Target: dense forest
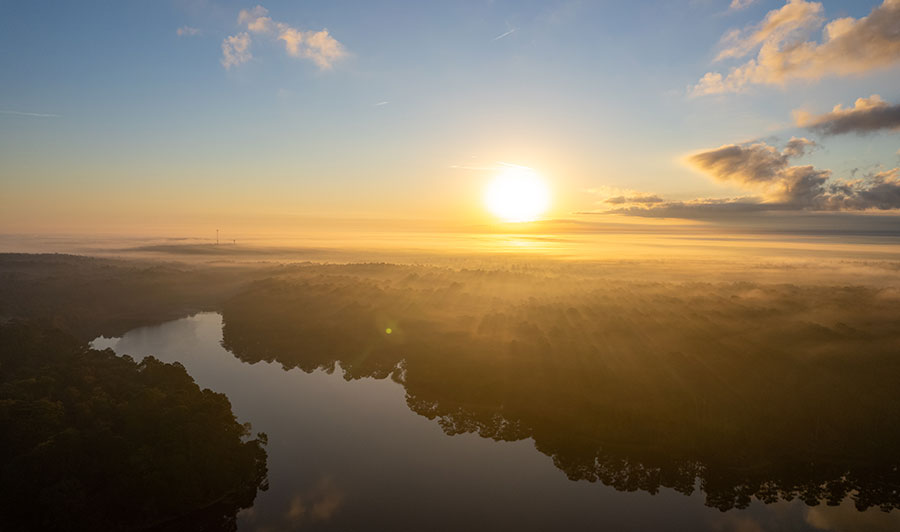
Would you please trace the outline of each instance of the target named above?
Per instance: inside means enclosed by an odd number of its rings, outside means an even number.
[[[393,378],[405,387],[410,409],[438,422],[447,434],[471,432],[502,441],[529,438],[573,480],[599,481],[622,490],[656,491],[665,486],[690,494],[699,485],[710,505],[724,510],[747,506],[753,497],[769,502],[799,498],[810,504],[835,503],[852,496],[858,507],[900,508],[900,429],[895,422],[900,411],[900,292],[895,288],[752,282],[673,282],[609,280],[528,270],[470,270],[382,265],[347,265],[296,271],[294,275],[256,282],[224,305],[224,345],[244,362],[278,361],[286,368],[341,370],[346,378]]]
[[[11,531],[52,530],[234,530],[237,510],[251,506],[258,491],[267,487],[265,435],[251,436],[250,425],[237,423],[226,396],[199,388],[179,364],[165,364],[149,356],[139,363],[127,356],[116,356],[111,350],[97,351],[58,329],[15,320],[0,324],[0,462],[0,529]]]
[[[117,336],[133,328],[179,318],[193,312],[215,309],[249,281],[265,271],[264,267],[229,264],[215,266],[156,261],[109,259],[57,254],[0,254],[0,318],[23,318],[39,320],[70,333],[82,340],[89,341],[100,335]]]
[[[341,371],[346,378],[392,378],[405,387],[409,409],[440,424],[447,434],[473,432],[498,441],[528,439],[572,480],[598,481],[621,490],[656,492],[665,486],[689,494],[698,488],[720,510],[746,507],[754,497],[767,502],[800,498],[809,504],[836,504],[850,496],[858,507],[900,508],[900,291],[895,285],[896,264],[863,262],[809,264],[557,263],[428,267],[392,264],[171,264],[49,255],[0,256],[0,321],[30,317],[31,322],[3,326],[38,346],[15,348],[35,364],[57,351],[53,364],[12,371],[15,356],[5,344],[2,371],[3,420],[11,426],[22,401],[32,406],[22,417],[51,425],[6,438],[18,456],[60,424],[94,419],[106,428],[137,430],[103,416],[129,416],[145,396],[200,402],[201,393],[178,366],[165,366],[151,359],[139,363],[88,350],[61,330],[85,341],[99,334],[113,335],[135,325],[154,323],[199,310],[218,310],[223,314],[225,346],[243,362],[276,361],[287,369]],[[167,430],[159,425],[142,436],[146,451],[110,463],[121,472],[178,445],[154,438]],[[195,432],[190,445],[221,445],[200,435],[230,431],[232,441],[256,442],[235,429],[226,398],[219,399],[219,423]],[[70,359],[86,365],[70,372],[85,382],[56,390],[55,363]],[[92,364],[131,376],[156,392],[116,392],[127,378],[99,377]],[[205,470],[195,478],[233,466],[223,454],[203,451]],[[4,477],[8,493],[32,493],[58,484],[36,475],[29,492]],[[66,474],[69,461],[46,461],[41,474]],[[33,500],[70,504],[66,490]],[[195,430],[193,417],[148,421],[183,423],[178,430]],[[177,498],[198,504],[206,487]],[[83,407],[82,396],[105,398]],[[165,462],[145,470],[167,471]],[[150,383],[148,375],[167,375]]]

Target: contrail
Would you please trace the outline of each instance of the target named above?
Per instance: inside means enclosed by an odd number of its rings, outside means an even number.
[[[506,32],[500,35],[491,40],[495,41],[499,40],[508,36],[516,31],[516,28],[512,28]]]
[[[62,116],[58,114],[40,113],[23,112],[6,110],[0,110],[0,114],[4,114],[21,116],[40,117],[45,118],[59,117]]]

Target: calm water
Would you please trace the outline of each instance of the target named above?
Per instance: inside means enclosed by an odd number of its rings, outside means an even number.
[[[268,433],[270,490],[259,494],[254,507],[238,515],[241,531],[294,529],[351,530],[455,530],[463,529],[578,530],[714,530],[718,531],[797,530],[871,531],[900,529],[900,512],[857,511],[848,499],[835,508],[823,505],[809,507],[799,501],[764,504],[756,500],[746,509],[723,512],[706,506],[700,489],[689,497],[665,488],[655,495],[640,491],[622,492],[598,483],[570,481],[549,457],[537,451],[531,439],[501,443],[472,434],[447,436],[436,422],[417,415],[408,409],[403,387],[389,379],[344,380],[339,371],[305,373],[297,368],[285,371],[279,363],[243,363],[222,347],[222,317],[215,313],[204,313],[160,325],[136,329],[117,339],[98,338],[93,344],[139,359],[150,354],[166,362],[180,361],[200,386],[227,394],[239,420],[252,422],[254,430]]]

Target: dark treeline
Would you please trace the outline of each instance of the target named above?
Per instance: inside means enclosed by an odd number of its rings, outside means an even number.
[[[799,498],[810,504],[836,504],[849,496],[860,507],[900,508],[900,348],[900,295],[895,288],[753,283],[679,283],[615,281],[533,271],[483,271],[373,265],[322,267],[256,283],[224,304],[224,345],[244,362],[276,361],[289,368],[334,370],[338,363],[346,378],[393,378],[405,387],[410,409],[439,423],[447,434],[472,432],[501,441],[528,438],[573,480],[599,481],[622,490],[658,491],[663,486],[690,494],[698,484],[710,505],[723,510],[747,506],[753,497],[769,502]]]
[[[85,341],[90,341],[100,335],[117,336],[133,328],[179,318],[193,312],[216,309],[264,268],[256,266],[221,265],[217,266],[106,259],[66,255],[0,254],[0,318],[23,318],[37,320],[66,331]]]
[[[237,423],[227,397],[198,387],[180,364],[165,364],[149,356],[139,363],[126,356],[118,357],[111,350],[95,351],[61,330],[13,320],[0,326],[0,529],[9,531],[56,530],[234,530],[237,510],[251,506],[259,489],[267,487],[265,435],[251,436],[249,424]]]

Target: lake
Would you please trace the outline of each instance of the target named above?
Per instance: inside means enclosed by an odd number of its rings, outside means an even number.
[[[836,506],[810,506],[798,500],[766,504],[754,499],[747,508],[724,511],[706,506],[702,489],[688,496],[663,487],[654,495],[641,490],[620,491],[599,482],[571,481],[529,438],[518,441],[496,441],[471,433],[448,436],[438,423],[416,414],[407,406],[405,387],[390,379],[363,378],[345,381],[340,370],[305,372],[297,368],[286,370],[276,362],[244,363],[222,347],[222,317],[216,313],[202,313],[180,320],[132,330],[120,338],[97,338],[94,348],[110,348],[138,359],[150,354],[166,362],[181,362],[199,385],[227,395],[240,422],[252,422],[254,430],[268,433],[270,490],[259,494],[253,507],[239,513],[239,530],[246,531],[300,528],[326,530],[457,530],[461,529],[578,530],[892,530],[900,526],[898,511],[887,513],[875,508],[859,513],[849,499]]]

